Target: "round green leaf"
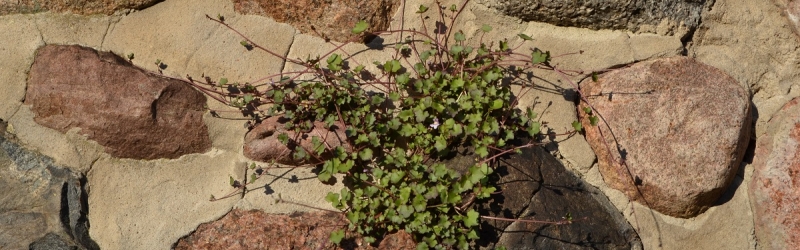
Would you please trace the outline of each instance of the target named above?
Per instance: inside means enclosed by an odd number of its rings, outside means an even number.
[[[364,32],[369,26],[369,24],[364,20],[362,20],[357,23],[356,24],[352,30],[353,35],[354,34],[358,34]]]

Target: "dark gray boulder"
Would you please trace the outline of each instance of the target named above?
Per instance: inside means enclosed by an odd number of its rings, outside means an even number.
[[[495,166],[494,174],[490,177],[497,181],[500,193],[494,195],[485,201],[479,201],[476,210],[482,215],[504,218],[558,222],[563,220],[568,213],[573,219],[571,224],[556,225],[483,219],[478,244],[480,249],[493,249],[501,245],[509,249],[641,249],[641,241],[633,228],[602,192],[574,175],[542,147],[535,146],[530,148],[524,148],[521,153],[502,157]],[[462,153],[444,163],[463,172],[474,163],[474,157],[462,149]]]
[[[70,244],[70,241],[66,240],[57,234],[53,233],[47,233],[46,235],[30,244],[29,249],[32,250],[76,250],[80,248],[74,244]]]
[[[99,249],[98,245],[90,238],[88,232],[89,224],[87,219],[88,209],[86,192],[82,187],[85,182],[84,174],[72,172],[68,169],[56,166],[51,158],[28,150],[21,146],[10,136],[0,131],[0,190],[4,191],[0,198],[0,249]]]
[[[647,26],[658,26],[667,32],[683,29],[693,30],[699,25],[702,11],[713,4],[715,0],[669,0],[665,1],[649,0],[585,0],[579,1],[555,0],[495,0],[494,7],[506,15],[517,17],[525,21],[543,22],[559,26],[576,27],[595,29],[624,29],[636,32]]]

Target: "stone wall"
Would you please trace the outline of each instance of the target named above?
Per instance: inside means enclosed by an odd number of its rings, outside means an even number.
[[[296,221],[293,216],[320,217],[310,207],[331,208],[324,195],[344,186],[320,184],[311,168],[273,168],[247,194],[231,194],[230,177],[244,179],[251,161],[243,148],[250,123],[217,117],[240,118],[240,114],[187,86],[188,77],[248,82],[299,68],[257,50],[247,51],[236,34],[205,17],[220,17],[260,45],[288,58],[305,58],[330,51],[352,25],[352,16],[373,21],[374,27],[421,27],[435,29],[436,10],[420,15],[414,10],[431,1],[386,2],[366,16],[354,15],[348,1],[324,1],[326,13],[345,13],[326,17],[309,9],[290,12],[321,19],[288,21],[264,11],[244,10],[242,6],[264,6],[257,1],[212,0],[208,1],[170,0],[36,5],[37,1],[2,2],[0,11],[0,119],[0,186],[11,191],[0,199],[0,248],[165,249],[215,234],[208,225],[268,214],[294,225],[298,233],[308,233],[308,226],[333,220]],[[526,178],[531,193],[513,210],[516,217],[532,213],[557,216],[545,206],[529,206],[570,195],[595,204],[603,214],[589,215],[582,226],[540,229],[518,224],[508,228],[537,232],[534,246],[551,247],[555,238],[579,245],[591,230],[614,224],[607,241],[589,242],[607,249],[755,249],[800,247],[794,214],[798,214],[797,175],[797,98],[800,94],[796,1],[763,2],[742,0],[691,1],[535,1],[469,1],[452,30],[464,31],[469,45],[507,40],[520,53],[536,48],[552,53],[554,65],[571,73],[535,72],[536,90],[519,99],[519,107],[532,107],[549,126],[563,133],[578,119],[592,128],[579,106],[595,101],[612,131],[600,130],[546,140],[545,150],[527,155],[564,166],[566,171],[546,173],[560,184]],[[340,48],[365,65],[392,57],[391,46],[397,35],[377,37],[369,46],[357,42]],[[224,234],[247,235],[272,229],[226,228]],[[411,247],[407,236],[399,235],[393,248]],[[621,140],[614,141],[598,133],[617,132]],[[587,99],[579,99],[573,83],[579,84]],[[499,230],[493,238],[512,244]],[[524,44],[518,33],[530,35],[534,40]],[[484,23],[494,28],[484,35],[479,31]],[[444,0],[443,6],[462,3],[455,0]],[[600,72],[595,83],[590,72]],[[312,25],[326,37],[317,37]],[[206,108],[227,111],[212,114]],[[313,237],[304,242],[325,242]],[[650,202],[662,198],[670,204]],[[558,211],[570,208],[562,203]]]

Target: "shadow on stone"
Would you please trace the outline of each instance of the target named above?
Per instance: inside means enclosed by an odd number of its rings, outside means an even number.
[[[600,191],[571,173],[556,159],[540,146],[522,149],[522,153],[503,157],[495,166],[495,173],[491,176],[498,184],[499,192],[475,208],[480,214],[509,219],[521,219],[554,222],[564,221],[567,216],[574,218],[571,224],[560,225],[503,221],[484,218],[481,224],[480,239],[477,243],[481,249],[492,249],[501,245],[509,249],[629,249],[642,246],[639,237],[621,214]],[[444,161],[447,165],[455,168],[459,171],[464,171],[475,162],[470,154],[460,154],[454,158]]]

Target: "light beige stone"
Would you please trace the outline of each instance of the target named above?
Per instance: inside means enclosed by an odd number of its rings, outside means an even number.
[[[212,26],[214,30],[196,50],[189,52],[185,72],[198,80],[203,73],[216,81],[223,77],[228,78],[230,83],[237,82],[243,83],[247,82],[263,84],[265,80],[260,80],[269,75],[280,72],[286,66],[282,60],[274,57],[268,53],[257,48],[249,51],[239,43],[244,39],[233,31],[204,17],[193,21],[206,23]],[[255,43],[281,55],[286,55],[291,47],[295,45],[295,35],[297,31],[287,24],[277,23],[266,17],[246,15],[231,15],[225,17],[226,22]]]
[[[782,11],[775,4],[740,0],[720,0],[715,2],[714,7],[703,14],[703,23],[692,39],[692,45],[689,49],[689,55],[702,62],[723,70],[744,85],[749,87],[753,94],[753,102],[758,110],[755,135],[760,136],[764,134],[764,124],[782,104],[771,103],[772,97],[788,95],[791,88],[800,84],[800,71],[797,70],[800,60],[797,56],[800,49],[800,44],[785,16],[781,16]],[[794,92],[787,100],[800,94]]]
[[[72,45],[74,44],[89,47],[98,48],[102,45],[103,41],[112,22],[116,21],[120,17],[114,16],[83,16],[71,14],[60,14],[49,12],[37,14],[32,17],[36,20],[36,25],[41,32],[43,40],[47,44]]]
[[[243,199],[234,206],[239,209],[260,209],[269,213],[285,213],[288,211],[318,211],[314,208],[331,210],[335,210],[328,201],[325,200],[325,196],[330,192],[338,193],[344,187],[341,175],[334,176],[332,179],[336,179],[336,183],[333,185],[322,184],[312,171],[314,167],[300,167],[294,168],[284,165],[275,165],[284,168],[275,168],[267,170],[267,174],[264,175],[251,185],[254,189],[246,194]],[[257,165],[266,167],[270,164],[260,163]]]
[[[240,157],[237,153],[212,150],[210,153],[187,155],[175,160],[164,160],[142,161],[123,159],[103,158],[97,161],[87,176],[89,213],[88,218],[91,222],[90,235],[102,249],[167,249],[182,236],[192,231],[201,223],[215,220],[228,212],[234,203],[238,200],[238,196],[213,202],[209,200],[212,195],[220,197],[232,191],[228,181],[229,176],[238,176],[235,166]]]
[[[29,16],[21,15],[11,15],[7,16],[0,16],[0,29],[4,35],[0,35],[0,75],[0,119],[8,121],[19,107],[24,99],[26,82],[27,76],[27,72],[34,59],[34,51],[44,43],[35,22]]]
[[[62,133],[56,130],[42,126],[33,120],[34,114],[30,109],[30,105],[23,105],[9,121],[9,126],[14,128],[13,134],[23,142],[25,146],[31,147],[41,153],[53,158],[56,164],[62,166],[67,167],[76,172],[86,173],[91,167],[94,162],[103,155],[105,155],[103,147],[93,141],[88,140],[85,136],[79,134],[79,128],[74,128],[66,133]]]
[[[691,219],[681,219],[668,216],[649,209],[637,203],[632,203],[624,212],[630,223],[637,231],[642,240],[645,249],[751,249],[755,249],[755,240],[751,209],[749,207],[750,201],[747,194],[747,182],[737,177],[729,189],[720,200],[718,205],[711,208],[703,214]]]
[[[131,53],[135,55],[134,64],[152,71],[157,71],[158,69],[155,63],[158,58],[167,65],[166,74],[178,77],[184,77],[176,72],[184,71],[189,60],[214,32],[221,27],[205,18],[206,14],[215,16],[219,14],[229,16],[233,14],[232,6],[223,4],[218,1],[203,1],[191,3],[184,1],[168,1],[147,9],[147,11],[134,12],[122,18],[111,26],[105,39],[102,49],[108,51],[112,51],[123,56]]]

